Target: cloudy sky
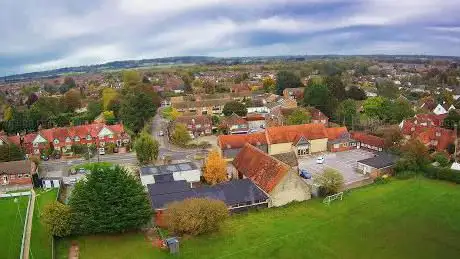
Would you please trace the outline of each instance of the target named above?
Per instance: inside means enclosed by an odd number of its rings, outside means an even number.
[[[101,63],[116,60],[149,58],[188,55],[234,56],[284,55],[293,54],[415,54],[460,55],[460,0],[77,0],[0,0],[0,76],[16,73],[39,71],[63,67]]]

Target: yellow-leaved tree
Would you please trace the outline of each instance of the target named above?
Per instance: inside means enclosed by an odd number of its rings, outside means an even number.
[[[204,166],[204,175],[203,175],[206,182],[213,185],[219,183],[226,181],[227,181],[227,175],[226,162],[222,157],[220,153],[216,150],[214,150],[209,153]]]

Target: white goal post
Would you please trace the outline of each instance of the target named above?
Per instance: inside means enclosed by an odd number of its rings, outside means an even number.
[[[327,196],[323,201],[324,204],[328,205],[333,201],[338,199],[343,200],[343,192],[341,192],[339,193]]]

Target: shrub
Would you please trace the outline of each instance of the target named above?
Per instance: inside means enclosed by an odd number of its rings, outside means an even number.
[[[191,199],[187,199],[183,201],[170,203],[167,208],[164,218],[168,228],[172,232],[179,235],[187,234],[192,235],[198,235],[217,231],[222,223],[228,216],[228,211],[226,206],[223,201],[204,198],[193,198]]]
[[[42,220],[46,228],[51,235],[61,237],[67,236],[71,234],[72,228],[72,215],[70,207],[59,202],[56,201],[49,204],[45,205],[42,215]]]
[[[424,174],[427,178],[436,179],[448,181],[460,184],[460,172],[449,168],[438,168],[431,166],[426,166],[423,171]]]
[[[320,185],[319,191],[319,195],[321,196],[325,196],[337,193],[343,186],[344,184],[344,179],[342,175],[336,170],[329,168],[328,168],[324,170],[323,174],[319,174],[314,178],[314,182]]]
[[[449,165],[450,161],[448,156],[447,155],[447,154],[440,152],[438,152],[433,155],[434,161],[439,163],[441,165],[439,166],[445,167]]]

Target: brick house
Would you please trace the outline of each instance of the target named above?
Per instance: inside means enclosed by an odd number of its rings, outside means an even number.
[[[223,158],[229,161],[233,160],[243,147],[248,143],[258,148],[264,152],[268,154],[268,147],[266,138],[265,133],[254,133],[256,134],[238,135],[220,135],[217,140],[217,144],[221,152]]]
[[[292,169],[290,166],[267,154],[255,147],[249,144],[245,144],[245,145],[235,158],[232,163],[235,169],[233,173],[239,179],[244,179],[248,178],[258,186],[262,190],[269,195],[268,206],[273,207],[281,206],[293,201],[303,201],[311,198],[311,194],[309,186],[300,178],[296,170]]]
[[[400,126],[401,128],[401,132],[406,140],[415,138],[420,140],[423,143],[430,149],[438,151],[442,151],[446,150],[449,144],[455,144],[455,131],[451,130],[433,126],[425,126],[408,121],[404,121]]]
[[[32,175],[36,173],[37,169],[36,164],[29,160],[21,160],[17,161],[6,162],[0,163],[0,185],[32,185]]]
[[[233,113],[232,115],[223,119],[220,127],[226,130],[228,134],[247,134],[249,130],[249,125],[247,121],[247,120],[242,117],[237,115],[238,114]]]
[[[27,154],[40,154],[45,149],[51,146],[56,150],[64,152],[69,151],[72,145],[95,145],[100,148],[104,148],[107,143],[114,143],[118,147],[126,145],[130,142],[130,136],[126,133],[122,124],[110,125],[95,123],[93,124],[83,125],[67,127],[55,128],[41,130],[35,133],[30,133],[22,136],[22,135],[9,136],[8,141],[22,147]]]
[[[334,128],[326,128],[326,130],[328,138],[328,150],[331,152],[341,152],[353,149],[355,149],[357,144],[355,140],[351,138],[351,134],[348,131],[346,127],[336,127]]]
[[[351,136],[356,142],[356,148],[363,148],[375,151],[383,151],[383,150],[385,146],[385,140],[382,138],[362,132],[352,132]]]
[[[200,116],[182,116],[177,118],[175,122],[185,124],[187,127],[188,131],[196,137],[204,135],[211,135],[212,133],[212,120],[211,116],[202,115]]]

